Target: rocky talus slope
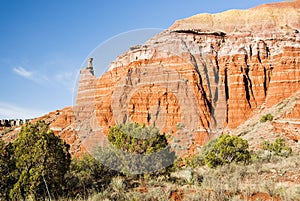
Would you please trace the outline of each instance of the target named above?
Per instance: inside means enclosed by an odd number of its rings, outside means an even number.
[[[267,130],[257,129],[256,133],[246,132],[249,127],[245,126],[250,120],[259,122],[259,117],[272,108],[278,108],[288,100],[294,103],[283,107],[272,123],[268,123],[270,130],[266,131],[289,137],[294,143],[298,143],[299,135],[300,107],[298,102],[300,86],[300,0],[293,2],[286,2],[263,5],[247,10],[232,10],[217,14],[201,14],[185,19],[176,21],[169,29],[151,38],[144,44],[133,47],[112,62],[109,70],[99,78],[95,77],[91,66],[81,70],[76,105],[72,108],[64,109],[57,114],[52,114],[51,126],[55,132],[71,144],[73,153],[81,152],[88,147],[92,147],[94,142],[105,137],[110,126],[130,120],[141,123],[152,124],[169,133],[173,136],[172,141],[179,153],[185,154],[194,151],[212,137],[224,132],[228,132],[254,138]]]

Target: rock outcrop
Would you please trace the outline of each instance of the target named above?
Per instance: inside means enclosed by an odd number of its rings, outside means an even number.
[[[107,130],[111,125],[128,121],[157,125],[164,132],[172,133],[175,141],[180,142],[177,148],[182,151],[193,150],[199,145],[203,145],[211,136],[225,129],[234,129],[264,107],[269,108],[297,92],[300,88],[300,1],[264,5],[248,10],[233,10],[218,14],[201,14],[182,20],[178,20],[167,30],[152,38],[144,44],[132,48],[112,62],[110,69],[100,78],[95,78],[91,72],[87,76],[88,68],[82,71],[77,100],[75,116],[79,118],[79,124],[90,119],[89,125],[90,133],[97,132],[103,135],[107,134]]]
[[[1,119],[0,122],[0,127],[11,127],[20,126],[30,121],[30,119]]]

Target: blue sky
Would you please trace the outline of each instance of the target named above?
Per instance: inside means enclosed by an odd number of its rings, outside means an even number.
[[[276,2],[276,0],[235,0],[225,1],[217,0],[211,1],[189,0],[153,0],[149,1],[137,0],[111,0],[107,1],[97,0],[18,0],[0,0],[0,114],[0,118],[27,118],[39,116],[54,110],[63,108],[72,105],[73,97],[73,90],[78,73],[83,63],[94,48],[105,41],[121,33],[136,29],[151,28],[166,29],[173,24],[175,20],[191,16],[200,13],[215,13],[231,9],[246,9],[263,3]]]

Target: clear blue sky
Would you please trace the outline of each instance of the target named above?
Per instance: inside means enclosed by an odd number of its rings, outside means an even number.
[[[72,105],[75,80],[82,63],[93,49],[104,41],[118,34],[135,29],[148,28],[154,28],[167,29],[174,21],[200,13],[215,13],[231,9],[246,9],[264,3],[273,2],[277,0],[217,0],[211,1],[189,0],[111,0],[107,1],[95,0],[0,0],[0,7],[0,118],[25,118],[38,116],[57,109]]]

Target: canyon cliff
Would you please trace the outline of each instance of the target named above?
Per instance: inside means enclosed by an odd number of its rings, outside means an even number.
[[[279,114],[272,124],[272,132],[279,132],[298,140],[299,134],[297,126],[289,131],[285,129],[287,124],[298,125],[300,117],[298,96],[297,92],[300,88],[300,0],[293,2],[286,2],[263,5],[247,10],[232,10],[217,14],[201,14],[177,21],[168,29],[150,39],[145,43],[131,48],[112,62],[108,71],[98,78],[94,76],[94,72],[90,62],[87,68],[81,69],[76,104],[73,108],[67,108],[52,115],[51,126],[55,132],[72,145],[70,150],[74,153],[80,153],[107,135],[110,126],[128,121],[132,121],[149,125],[154,125],[172,136],[172,142],[179,154],[186,154],[194,151],[212,137],[224,132],[236,134],[242,133],[240,127],[253,118],[261,116],[262,112],[277,106],[288,99],[293,101],[293,107]],[[292,118],[296,124],[285,121],[279,121],[280,118]]]
[[[176,21],[169,29],[148,40],[145,44],[133,47],[110,64],[110,69],[100,78],[95,77],[91,67],[82,70],[78,91],[77,104],[74,111],[80,128],[84,127],[84,135],[91,135],[96,136],[100,133],[106,134],[109,127],[116,124],[131,121],[155,125],[165,132],[171,133],[176,141],[180,141],[179,148],[183,150],[192,150],[199,145],[203,145],[212,136],[229,129],[234,129],[265,107],[270,108],[296,93],[300,86],[300,68],[299,64],[300,48],[300,3],[297,1],[265,5],[247,10],[233,10],[218,14],[201,14],[185,19]]]

